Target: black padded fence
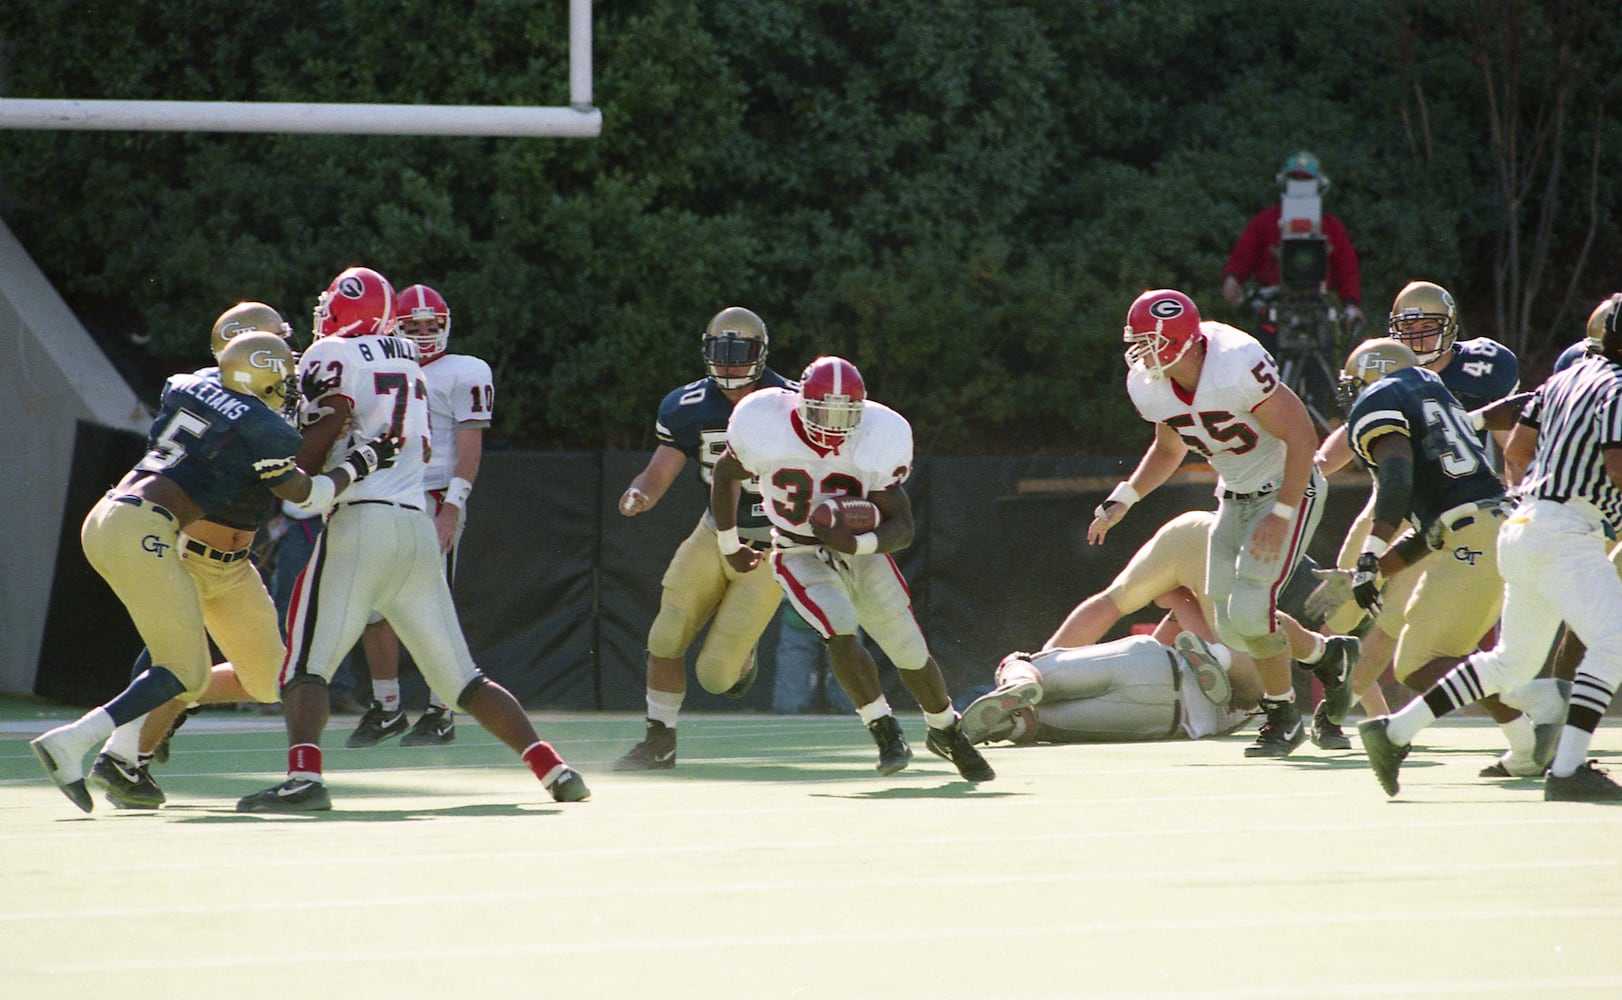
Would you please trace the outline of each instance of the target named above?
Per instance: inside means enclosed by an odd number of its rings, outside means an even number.
[[[657,609],[665,563],[701,516],[707,497],[689,467],[656,509],[629,520],[616,513],[617,499],[648,459],[648,452],[512,452],[486,452],[464,537],[455,593],[465,631],[479,665],[533,709],[640,711],[644,706],[644,640]],[[921,458],[908,485],[920,529],[914,544],[897,558],[912,587],[916,613],[954,693],[989,681],[992,668],[1008,650],[1037,648],[1076,602],[1102,588],[1161,523],[1185,509],[1216,506],[1209,483],[1168,484],[1138,505],[1101,547],[1085,543],[1091,512],[1136,460],[1021,457]],[[138,438],[82,427],[36,693],[73,704],[94,705],[121,690],[140,644],[119,603],[83,560],[76,529],[95,497],[139,456]],[[742,700],[710,695],[691,682],[685,708],[698,711],[769,711],[777,622],[761,642],[759,680]],[[1367,481],[1332,487],[1327,512],[1311,552],[1329,562],[1368,491]],[[421,702],[421,683],[410,668],[405,676],[408,701]],[[1121,623],[1119,633],[1154,616],[1144,611]]]

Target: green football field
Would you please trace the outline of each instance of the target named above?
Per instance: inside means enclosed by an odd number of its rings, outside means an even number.
[[[755,998],[1199,998],[1622,997],[1622,808],[1542,802],[1540,781],[1477,778],[1499,747],[1495,728],[1469,720],[1430,729],[1403,770],[1403,795],[1388,802],[1357,751],[1324,754],[1307,745],[1286,761],[1245,761],[1246,735],[1193,743],[989,749],[999,780],[973,788],[922,749],[922,718],[902,715],[918,756],[906,772],[877,778],[871,741],[853,718],[712,715],[683,719],[676,771],[615,775],[609,763],[641,735],[636,716],[536,714],[536,723],[592,784],[591,802],[554,805],[516,758],[463,716],[451,748],[343,748],[353,717],[335,717],[325,749],[334,812],[285,818],[235,814],[236,797],[281,781],[286,747],[279,717],[203,713],[177,736],[174,758],[156,773],[171,799],[160,812],[79,811],[42,775],[26,740],[73,713],[11,703],[0,724],[0,996],[19,998],[401,998],[408,997]],[[1609,719],[1596,741],[1596,757],[1622,767],[1622,732]]]

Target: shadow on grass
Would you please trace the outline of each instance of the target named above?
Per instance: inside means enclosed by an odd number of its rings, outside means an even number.
[[[230,824],[284,821],[345,822],[395,822],[476,817],[526,817],[558,814],[563,811],[563,806],[556,804],[535,804],[501,803],[453,806],[440,808],[425,806],[408,809],[379,809],[345,808],[341,800],[329,811],[294,813],[237,813],[231,803],[210,806],[190,805],[167,807],[162,812],[172,817],[177,812],[189,814],[171,821],[183,824]]]

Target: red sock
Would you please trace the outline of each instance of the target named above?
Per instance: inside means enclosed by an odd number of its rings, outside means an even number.
[[[550,773],[565,762],[550,744],[544,741],[539,741],[522,752],[521,757],[537,777],[544,782]]]
[[[295,773],[312,774],[318,777],[322,774],[322,752],[318,745],[312,744],[298,744],[289,748],[288,757],[288,770],[290,774]]]

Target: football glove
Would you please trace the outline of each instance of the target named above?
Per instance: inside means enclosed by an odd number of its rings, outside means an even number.
[[[357,483],[379,469],[390,468],[395,464],[399,443],[397,438],[384,434],[352,449],[341,464],[349,471],[351,483]]]
[[[1310,617],[1326,620],[1348,601],[1355,600],[1362,609],[1376,615],[1381,609],[1381,581],[1377,559],[1372,552],[1363,552],[1352,570],[1332,569],[1317,569],[1312,572],[1321,582],[1304,602],[1304,609]]]

